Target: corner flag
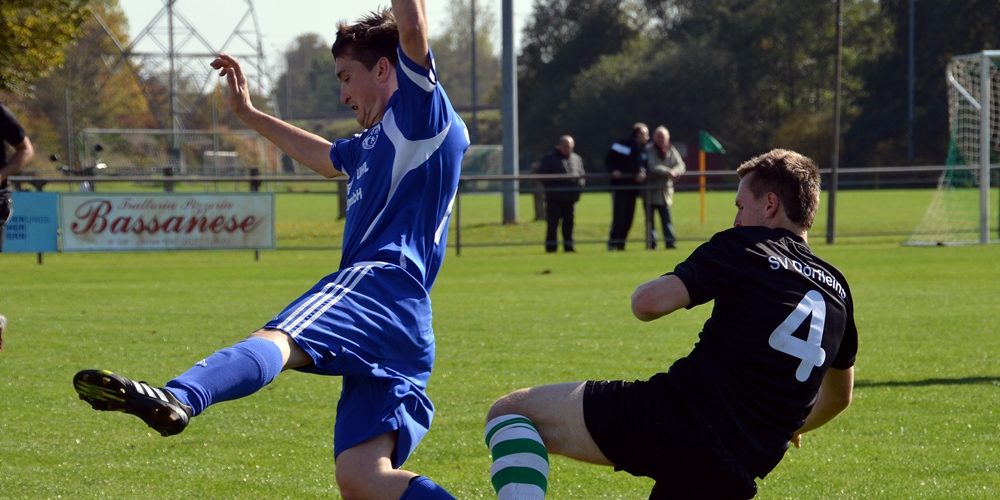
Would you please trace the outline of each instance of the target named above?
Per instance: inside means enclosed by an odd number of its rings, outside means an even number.
[[[727,152],[715,137],[703,130],[699,130],[699,149],[706,153],[711,153],[724,154]]]
[[[706,153],[726,154],[725,150],[718,140],[704,130],[699,130],[699,137],[699,186],[700,212],[700,220],[703,225],[706,221],[706,178],[704,174],[706,170],[706,164],[705,157]]]

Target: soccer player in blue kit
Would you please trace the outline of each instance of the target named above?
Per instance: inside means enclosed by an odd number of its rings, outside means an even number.
[[[428,41],[424,1],[394,0],[390,11],[373,12],[352,25],[340,24],[332,50],[343,103],[351,108],[365,130],[352,138],[331,142],[254,109],[240,64],[230,56],[220,54],[211,64],[228,82],[232,107],[240,119],[294,158],[326,177],[349,176],[347,214],[340,269],[322,280],[246,339],[211,355],[160,388],[104,370],[83,370],[74,376],[74,385],[81,398],[98,410],[122,411],[135,415],[166,437],[180,432],[209,405],[250,395],[271,382],[284,369],[344,377],[336,415],[334,446],[336,480],[343,498],[388,498],[427,499],[452,498],[448,492],[428,478],[400,469],[429,428],[435,410],[425,391],[435,356],[429,293],[445,254],[449,221],[458,186],[462,157],[469,144],[468,131],[441,88]]]
[[[853,391],[853,369],[858,343],[853,299],[843,274],[811,252],[806,239],[820,200],[820,174],[813,161],[797,153],[779,149],[753,158],[736,169],[739,176],[734,227],[716,234],[668,273],[638,286],[631,298],[632,312],[641,321],[652,321],[682,308],[691,308],[714,300],[713,310],[691,352],[648,380],[575,382],[522,389],[500,398],[488,412],[485,437],[494,459],[490,477],[500,499],[542,499],[547,489],[549,452],[655,479],[650,498],[751,498],[757,493],[755,479],[765,477],[781,460],[790,442],[799,447],[802,434],[825,424],[849,406]]]

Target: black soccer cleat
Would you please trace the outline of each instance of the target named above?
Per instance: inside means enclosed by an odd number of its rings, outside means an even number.
[[[169,390],[153,387],[145,382],[135,381],[106,370],[91,370],[81,370],[74,376],[73,384],[81,399],[89,403],[93,409],[103,411],[120,411],[137,416],[163,436],[175,435],[183,431],[188,424],[193,412],[192,408],[180,402]]]

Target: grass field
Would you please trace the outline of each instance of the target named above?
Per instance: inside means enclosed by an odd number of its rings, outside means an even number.
[[[104,367],[160,384],[215,350],[242,338],[339,263],[337,250],[298,251],[286,248],[337,246],[340,228],[331,196],[282,194],[278,199],[279,252],[265,252],[258,263],[251,252],[84,253],[47,255],[40,266],[33,255],[0,255],[0,311],[10,319],[6,350],[0,354],[0,498],[316,498],[336,496],[330,439],[340,380],[289,372],[252,397],[211,407],[181,435],[162,439],[133,416],[94,413],[73,391],[70,378],[79,368]],[[852,285],[861,340],[854,405],[840,418],[812,433],[760,485],[760,498],[998,498],[1000,492],[1000,340],[996,313],[1000,298],[1000,245],[917,249],[898,245],[921,216],[929,191],[846,192],[839,200],[843,245],[823,245],[823,223],[811,233],[816,252],[840,266]],[[406,466],[433,477],[461,498],[490,498],[488,452],[481,440],[484,413],[496,397],[521,386],[594,378],[646,378],[689,351],[709,310],[708,305],[645,324],[629,315],[628,297],[637,284],[671,269],[707,235],[731,222],[732,193],[717,193],[710,198],[708,224],[697,222],[697,198],[684,195],[675,208],[682,239],[679,252],[645,252],[637,241],[625,253],[605,253],[607,195],[580,202],[579,253],[547,255],[541,252],[541,222],[499,226],[498,197],[463,196],[462,255],[450,253],[433,292],[438,360],[429,390],[438,408],[433,428]],[[549,490],[551,498],[646,498],[651,481],[555,457]],[[522,199],[521,216],[531,215],[529,200]]]

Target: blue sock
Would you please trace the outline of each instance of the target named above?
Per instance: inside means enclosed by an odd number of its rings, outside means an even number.
[[[455,500],[455,497],[443,488],[435,483],[429,478],[422,476],[417,476],[410,480],[408,488],[403,493],[399,500]]]
[[[166,388],[183,403],[192,407],[194,416],[200,414],[211,404],[240,398],[252,394],[269,383],[279,374],[283,367],[282,353],[277,345],[267,339],[252,337],[232,346],[216,352],[166,384]]]

